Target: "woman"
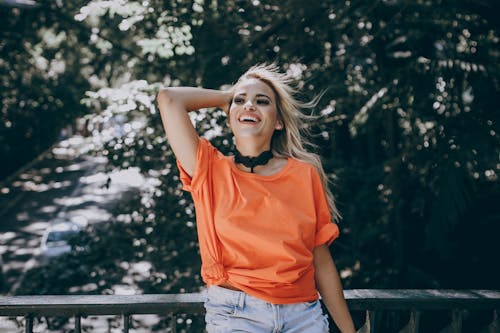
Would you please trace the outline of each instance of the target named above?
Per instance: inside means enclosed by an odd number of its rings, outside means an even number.
[[[339,277],[328,248],[339,232],[336,224],[330,220],[338,217],[318,156],[305,150],[299,128],[302,118],[300,108],[308,105],[299,103],[293,96],[293,91],[286,76],[279,73],[276,66],[257,65],[251,68],[242,76],[229,92],[189,87],[165,88],[159,92],[157,100],[169,143],[176,157],[184,189],[191,192],[195,204],[198,236],[202,261],[202,278],[207,283],[206,320],[207,332],[315,332],[328,332],[328,322],[322,311],[318,298],[318,292],[341,332],[356,332],[344,298]],[[191,122],[187,112],[207,107],[220,107],[227,113],[228,123],[234,135],[236,150],[234,156],[225,156],[204,139],[200,139]]]

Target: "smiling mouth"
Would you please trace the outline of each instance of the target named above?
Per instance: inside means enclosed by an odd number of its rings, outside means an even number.
[[[249,124],[256,123],[260,121],[260,119],[256,117],[247,115],[240,116],[238,120],[243,123],[247,123]]]

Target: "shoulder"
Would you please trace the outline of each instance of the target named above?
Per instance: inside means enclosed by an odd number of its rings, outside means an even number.
[[[222,154],[208,139],[200,137],[199,140],[198,144],[199,146],[199,150],[203,150],[208,151],[222,155]]]
[[[205,138],[200,138],[198,144],[198,159],[203,159],[207,158],[212,161],[217,160],[225,160],[229,157],[226,156],[207,139]]]
[[[315,166],[311,163],[307,161],[302,160],[295,158],[289,158],[291,165],[289,169],[291,173],[298,175],[301,179],[306,180],[314,185],[317,185],[322,183],[320,174]]]
[[[317,173],[317,171],[313,164],[309,162],[292,157],[290,157],[288,162],[292,163],[292,166],[295,172],[307,172],[307,174],[313,173]]]

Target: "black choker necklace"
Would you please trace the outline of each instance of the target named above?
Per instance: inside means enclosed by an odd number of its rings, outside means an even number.
[[[268,163],[269,161],[273,156],[273,154],[271,150],[265,151],[255,157],[244,156],[237,150],[236,149],[235,156],[235,162],[240,164],[240,163],[247,167],[251,169],[251,173],[255,172],[253,170],[255,166],[264,165]]]

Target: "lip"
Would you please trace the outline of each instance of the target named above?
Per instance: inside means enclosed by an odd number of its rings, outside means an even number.
[[[239,123],[246,124],[250,124],[250,125],[259,123],[262,119],[255,113],[251,113],[245,112],[247,113],[243,113],[239,114],[238,118],[237,118]],[[254,121],[245,121],[245,119],[250,119]]]

